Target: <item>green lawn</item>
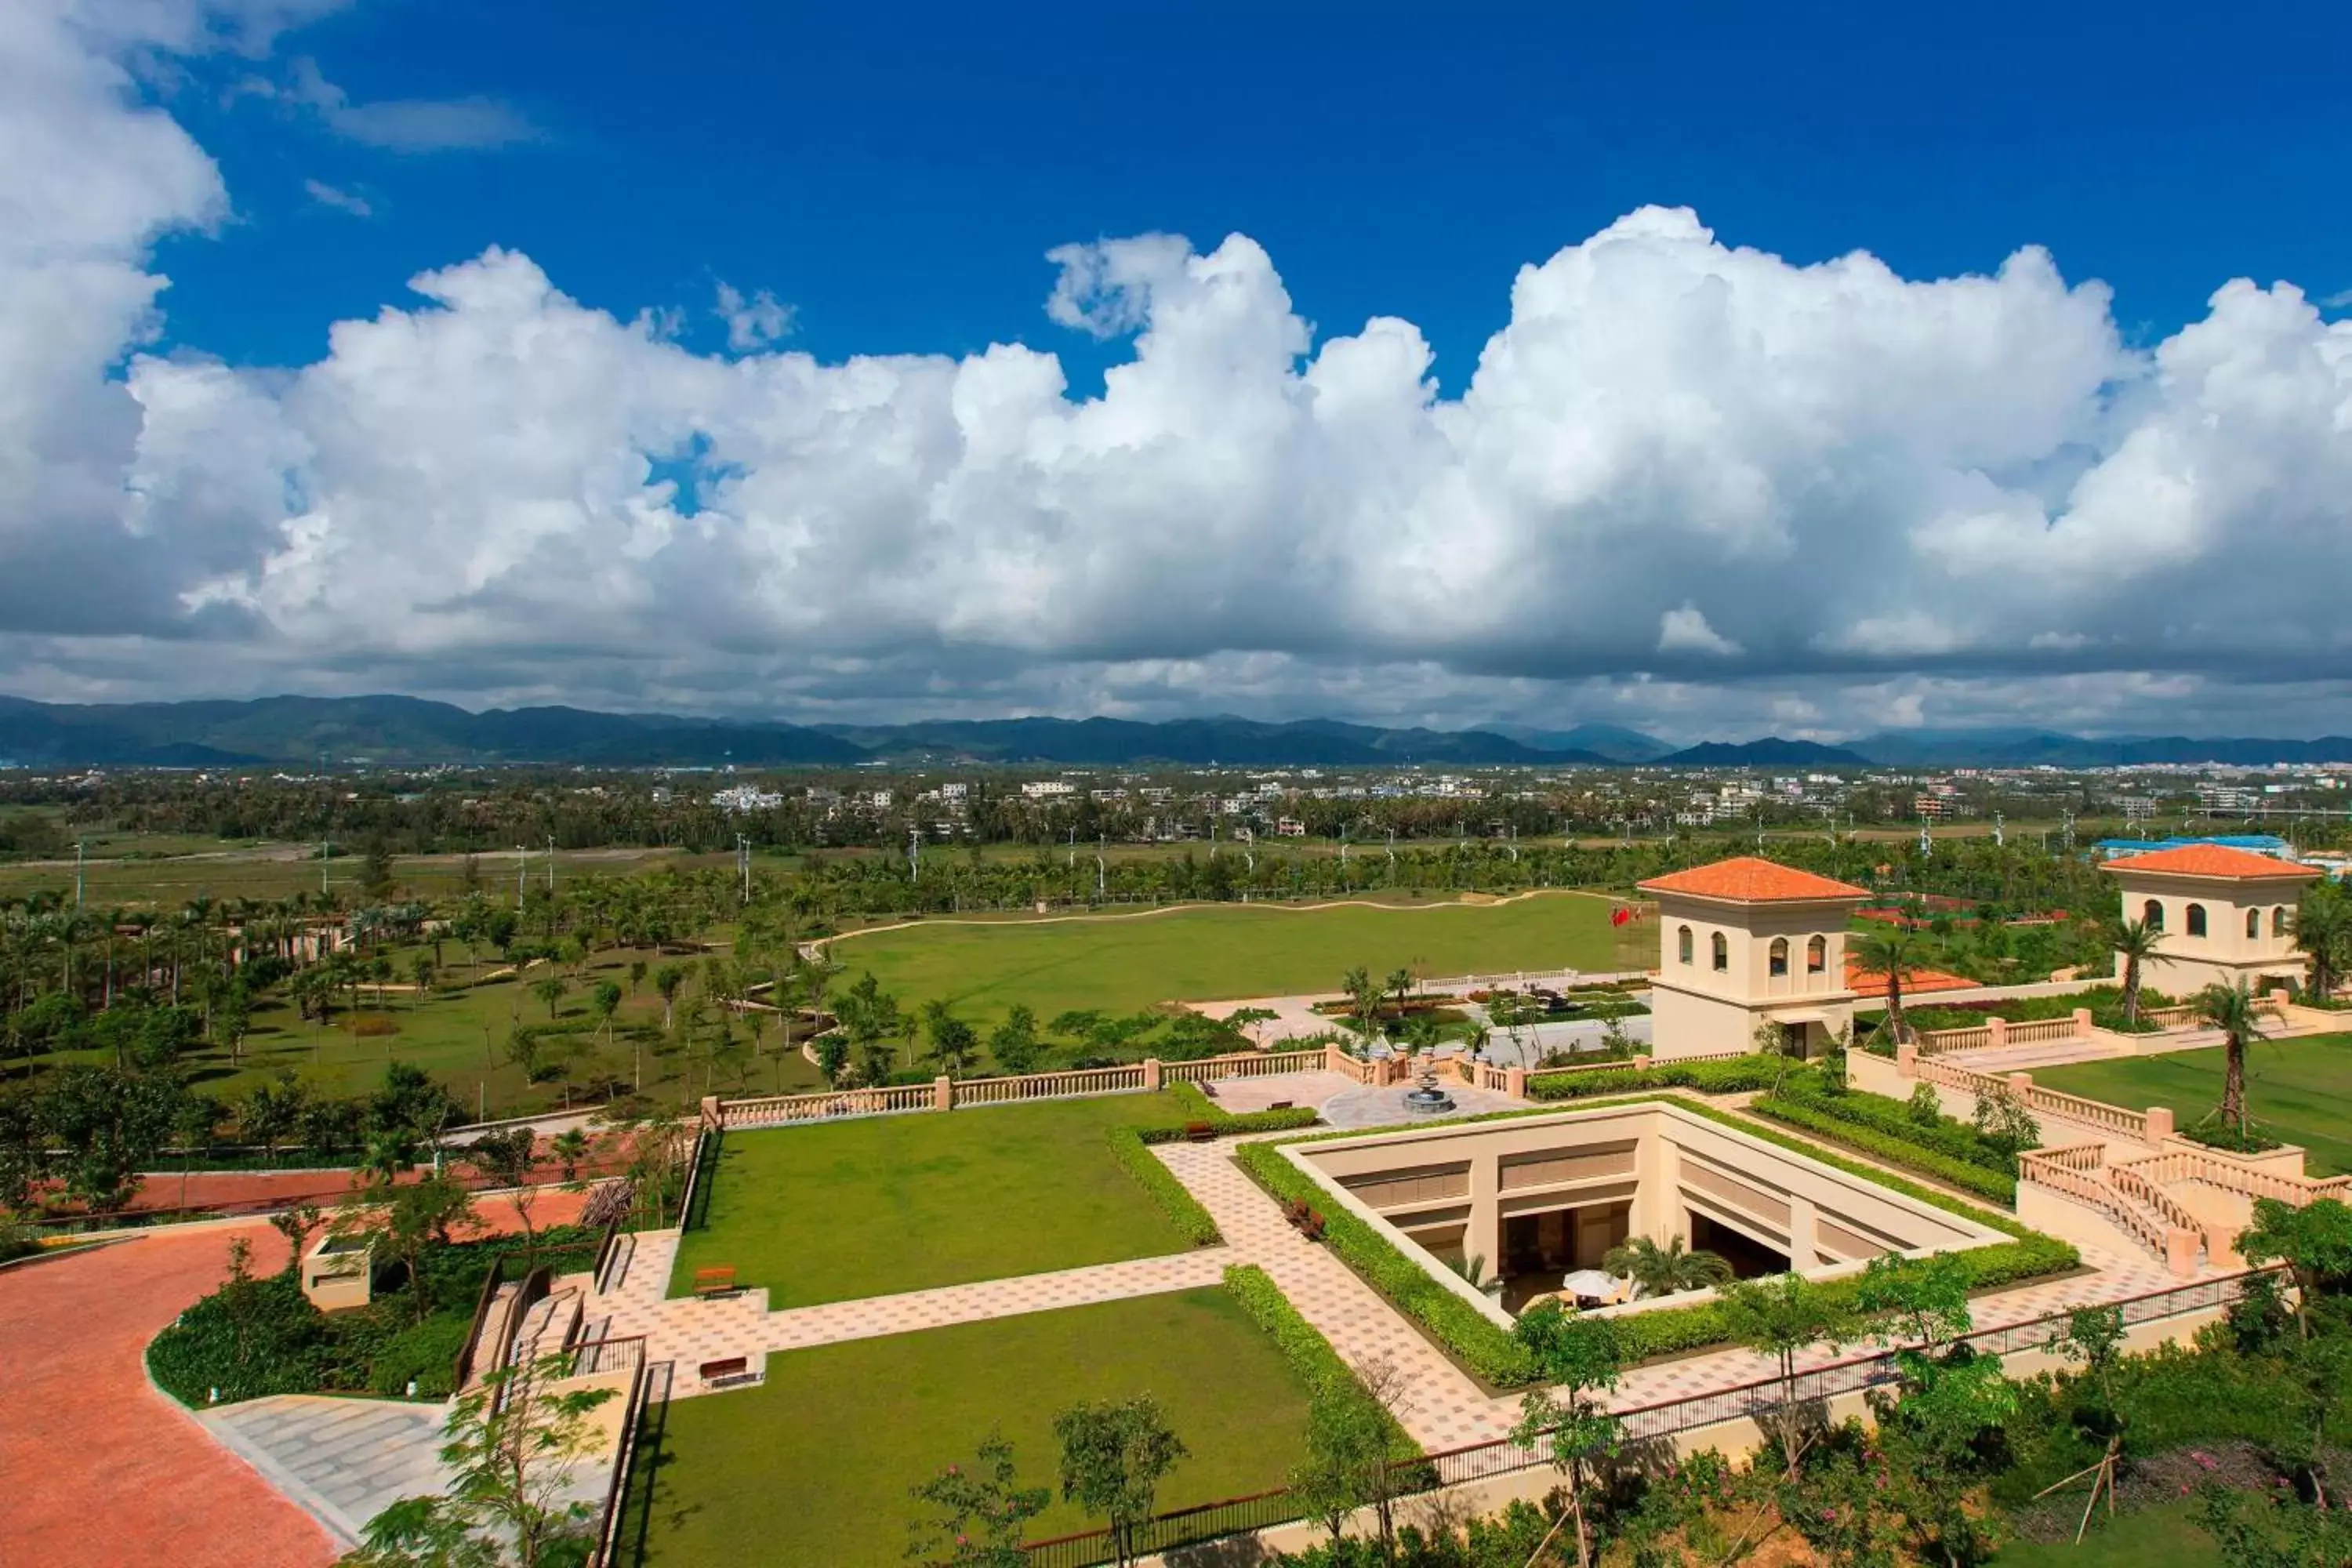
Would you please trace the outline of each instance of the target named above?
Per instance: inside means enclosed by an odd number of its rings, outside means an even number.
[[[1138,1182],[1115,1163],[1104,1139],[1112,1125],[1174,1125],[1185,1119],[1172,1095],[1134,1095],[839,1121],[728,1134],[713,1173],[707,1225],[687,1234],[677,1256],[671,1293],[689,1289],[695,1268],[731,1264],[743,1285],[767,1287],[772,1309],[797,1307],[1184,1251],[1188,1243]]]
[[[2319,1177],[2352,1172],[2352,1035],[2337,1034],[2254,1043],[2247,1057],[2249,1115],[2274,1137],[2307,1149],[2306,1173]],[[2151,1106],[2169,1106],[2184,1127],[2207,1115],[2220,1101],[2224,1067],[2224,1052],[2219,1047],[2036,1070],[2035,1083],[2137,1110]]]
[[[2223,1559],[2217,1544],[2191,1519],[2193,1504],[2186,1500],[2118,1514],[2110,1523],[2100,1514],[2079,1546],[2070,1538],[2055,1543],[2017,1542],[2000,1550],[1993,1560],[1997,1568],[2141,1568],[2142,1564],[2161,1563],[2166,1568],[2222,1568]]]
[[[1497,904],[1302,910],[1270,904],[1191,909],[1137,918],[959,924],[935,921],[836,941],[830,952],[850,978],[868,970],[906,1005],[945,997],[975,1019],[992,1019],[1022,1002],[1045,1019],[1075,1008],[1127,1014],[1167,1000],[1203,1000],[1337,990],[1349,967],[1365,966],[1377,979],[1402,966],[1428,977],[1571,966],[1591,971],[1645,967],[1655,961],[1655,926],[1612,927],[1610,900],[1557,892]]]
[[[1301,1456],[1307,1394],[1273,1344],[1223,1289],[1209,1288],[772,1354],[763,1386],[656,1405],[649,1421],[660,1436],[634,1477],[624,1536],[645,1568],[751,1562],[826,1568],[901,1562],[917,1510],[908,1489],[951,1463],[968,1464],[992,1426],[1012,1441],[1024,1484],[1054,1487],[1057,1457],[1052,1417],[1073,1403],[1151,1394],[1191,1452],[1160,1485],[1159,1508],[1176,1508],[1276,1488]],[[1050,1538],[1096,1525],[1059,1500],[1032,1525],[1031,1539]]]

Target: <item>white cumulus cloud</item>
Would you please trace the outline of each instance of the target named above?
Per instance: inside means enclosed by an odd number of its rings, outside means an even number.
[[[1055,249],[1041,324],[1120,343],[1098,396],[1074,396],[1054,353],[1015,342],[968,354],[817,357],[790,349],[791,310],[768,293],[719,289],[724,353],[681,347],[667,300],[626,318],[580,304],[526,255],[499,247],[428,270],[372,316],[335,323],[315,363],[265,372],[152,348],[163,281],[145,259],[157,236],[215,223],[226,203],[214,165],[170,117],[141,102],[118,62],[125,49],[200,47],[203,26],[109,42],[59,0],[0,16],[0,645],[26,689],[76,691],[400,688],[454,695],[827,710],[1351,711],[1444,721],[1557,711],[1743,728],[1729,713],[1803,718],[1809,728],[2015,716],[2038,690],[2054,715],[2206,700],[2228,687],[2265,692],[2300,728],[2352,645],[2331,595],[2352,563],[2352,334],[2287,285],[2222,284],[2205,315],[2147,351],[2126,344],[2101,284],[2072,281],[2031,245],[1988,275],[1909,279],[1864,252],[1809,266],[1723,241],[1688,210],[1643,207],[1519,270],[1502,321],[1458,396],[1441,396],[1423,333],[1396,316],[1318,331],[1255,239],[1142,235]]]

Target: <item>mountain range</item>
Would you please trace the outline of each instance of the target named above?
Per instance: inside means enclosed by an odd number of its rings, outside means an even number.
[[[2100,766],[2196,763],[2352,762],[2352,739],[2086,737],[2028,729],[1891,731],[1837,746],[1771,736],[1740,744],[1708,742],[1678,750],[1640,731],[1596,723],[1553,731],[1516,725],[1454,731],[1385,728],[1319,719],[1272,723],[1225,716],[1149,723],[1101,718],[921,721],[891,725],[818,724],[603,712],[557,706],[472,712],[450,704],[397,696],[83,705],[48,704],[0,696],[0,762],[16,765],[185,767],[551,763],[595,766],[845,766],[871,763],[1353,766],[1357,765],[1804,767]]]

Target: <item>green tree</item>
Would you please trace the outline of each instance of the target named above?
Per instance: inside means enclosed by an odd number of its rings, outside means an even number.
[[[1169,1426],[1155,1400],[1146,1394],[1118,1402],[1080,1402],[1056,1415],[1054,1427],[1061,1448],[1060,1479],[1063,1500],[1108,1522],[1116,1563],[1122,1568],[1137,1560],[1137,1532],[1151,1520],[1159,1484],[1189,1450]]]
[[[530,1215],[538,1195],[531,1180],[537,1161],[537,1136],[529,1125],[522,1125],[482,1134],[462,1152],[463,1159],[500,1188],[509,1189],[509,1200],[526,1236],[526,1264],[536,1260],[536,1233]]]
[[[394,861],[390,843],[381,836],[372,836],[365,841],[359,883],[362,895],[372,900],[380,901],[389,899],[394,890]]]
[[[1679,1235],[1662,1246],[1648,1237],[1635,1237],[1606,1252],[1601,1266],[1610,1274],[1631,1279],[1639,1296],[1654,1297],[1720,1285],[1733,1278],[1730,1265],[1718,1255],[1704,1250],[1688,1250]]]
[[[557,1018],[559,1004],[570,988],[568,980],[561,973],[551,973],[532,983],[530,989],[533,994],[547,1005],[551,1022]]]
[[[2295,1312],[2302,1337],[2309,1340],[2313,1331],[2313,1308],[2321,1296],[2341,1290],[2352,1278],[2352,1208],[2338,1199],[2323,1198],[2298,1208],[2271,1197],[2254,1200],[2252,1225],[2240,1234],[2235,1248],[2250,1263],[2283,1262],[2294,1279],[2296,1290]]]
[[[928,1516],[910,1522],[908,1558],[919,1560],[924,1568],[1026,1568],[1029,1559],[1023,1546],[1028,1522],[1047,1508],[1051,1494],[1047,1489],[1020,1486],[1013,1446],[995,1429],[978,1447],[977,1462],[969,1468],[956,1463],[909,1489],[912,1496],[928,1509]]]
[[[67,1194],[94,1212],[126,1206],[141,1184],[140,1172],[150,1167],[172,1135],[179,1115],[180,1088],[168,1078],[130,1073],[102,1065],[68,1064],[47,1076],[33,1104],[37,1126],[67,1153],[63,1183]]]
[[[2118,916],[2107,923],[2105,934],[2107,944],[2113,949],[2121,965],[2121,1009],[2126,1027],[2137,1027],[2138,1021],[2142,973],[2146,963],[2155,956],[2165,937],[2163,931],[2144,920]]]
[[[1935,1351],[1969,1331],[1973,1322],[1968,1297],[1971,1277],[1966,1260],[1958,1255],[1940,1252],[1916,1258],[1890,1252],[1871,1259],[1856,1286],[1855,1305],[1859,1311],[1876,1321],[1885,1336],[1911,1346]]]
[[[1572,1520],[1576,1531],[1577,1563],[1585,1568],[1594,1561],[1594,1547],[1586,1515],[1586,1504],[1601,1463],[1616,1454],[1621,1436],[1619,1420],[1606,1409],[1606,1395],[1615,1388],[1622,1371],[1623,1354],[1613,1323],[1607,1319],[1569,1317],[1556,1301],[1546,1301],[1521,1317],[1514,1332],[1534,1353],[1548,1386],[1524,1395],[1518,1420],[1509,1436],[1518,1447],[1549,1451],[1553,1463],[1568,1479],[1569,1509],[1552,1530]]]
[[[589,1138],[581,1129],[573,1126],[556,1134],[549,1140],[549,1152],[559,1163],[562,1181],[569,1185],[576,1181],[578,1169],[590,1152]]]
[[[1902,985],[1906,973],[1919,964],[1919,941],[1916,934],[1897,924],[1874,922],[1871,930],[1853,938],[1848,951],[1863,973],[1887,978],[1885,1026],[1891,1038],[1899,1043],[1911,1037],[1903,1009]]]
[[[526,1368],[502,1367],[488,1373],[483,1387],[457,1400],[447,1419],[440,1458],[455,1475],[446,1495],[402,1499],[370,1521],[362,1548],[341,1560],[345,1568],[557,1568],[585,1563],[593,1547],[596,1509],[573,1494],[578,1467],[604,1445],[593,1413],[616,1394],[612,1389],[547,1391],[571,1371],[568,1356],[544,1357]]]
[[[2295,947],[2308,959],[2308,992],[2317,999],[2328,999],[2352,965],[2352,897],[2333,879],[2323,879],[2305,891],[2294,916]]]
[[[2017,1388],[2004,1376],[1999,1357],[1976,1355],[1962,1344],[1939,1356],[1910,1350],[1897,1353],[1902,1378],[1895,1394],[1875,1393],[1869,1398],[1878,1422],[1878,1440],[1888,1455],[1887,1473],[1896,1481],[1894,1500],[1909,1524],[1923,1557],[1933,1552],[1949,1568],[1962,1568],[1986,1560],[1998,1542],[1992,1523],[1968,1505],[1968,1499],[1988,1472],[1987,1439],[2013,1417],[2020,1405]]]
[[[2221,1121],[2237,1131],[2242,1148],[2245,1143],[2247,1110],[2245,1089],[2246,1056],[2251,1041],[2263,1037],[2255,1000],[2243,981],[2234,984],[2215,984],[2205,988],[2197,998],[2197,1016],[2200,1022],[2224,1035],[2225,1075],[2220,1114]]]
[[[1800,1460],[1811,1436],[1801,1428],[1796,1381],[1798,1354],[1815,1343],[1835,1347],[1852,1341],[1860,1326],[1853,1310],[1842,1299],[1794,1272],[1762,1280],[1740,1280],[1723,1287],[1720,1308],[1728,1337],[1740,1345],[1776,1361],[1783,1387],[1782,1404],[1773,1418],[1790,1481],[1797,1479]]]
[[[988,1038],[988,1052],[1001,1071],[1013,1076],[1030,1072],[1036,1065],[1042,1049],[1035,1014],[1027,1005],[1018,1003],[1009,1009],[1005,1017]]]
[[[655,986],[662,1000],[664,1010],[663,1027],[666,1034],[674,1032],[675,1003],[688,973],[684,966],[674,963],[667,963],[660,966],[654,973]]]
[[[449,1245],[457,1234],[481,1228],[465,1185],[445,1176],[436,1175],[391,1188],[388,1200],[381,1194],[351,1199],[334,1225],[340,1234],[369,1234],[384,1254],[403,1263],[416,1322],[424,1322],[433,1305],[425,1258],[435,1248]]]
[[[955,1016],[949,1004],[942,998],[925,1004],[922,1013],[924,1030],[929,1041],[929,1055],[949,1076],[958,1076],[968,1070],[979,1048],[978,1036],[970,1024]]]

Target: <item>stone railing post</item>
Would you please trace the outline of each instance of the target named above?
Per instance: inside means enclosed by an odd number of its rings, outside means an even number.
[[[2149,1107],[2145,1113],[2147,1137],[2151,1144],[2160,1144],[2174,1135],[2175,1129],[2174,1113],[2168,1107]]]
[[[1527,1085],[1528,1072],[1525,1067],[1514,1065],[1505,1070],[1505,1092],[1513,1099],[1527,1099]]]
[[[702,1097],[700,1104],[700,1120],[706,1125],[723,1129],[724,1123],[721,1100],[715,1095]]]
[[[1907,1079],[1917,1077],[1918,1049],[1916,1044],[1909,1041],[1903,1041],[1896,1044],[1895,1061],[1898,1077]]]
[[[2190,1278],[2195,1275],[2198,1258],[2204,1238],[2199,1231],[2177,1227],[2168,1227],[2165,1236],[2166,1264],[2169,1272],[2178,1278]]]
[[[2273,988],[2268,994],[2269,1004],[2283,1017],[2291,999],[2291,994],[2284,988]]]
[[[2078,1037],[2086,1037],[2092,1033],[2094,1026],[2092,1009],[2079,1007],[2073,1010],[2074,1035]]]
[[[2025,1072],[2014,1072],[2005,1076],[2011,1091],[2021,1100],[2028,1096],[2033,1086],[2032,1074]]]
[[[1324,1047],[1326,1070],[1336,1072],[1351,1073],[1350,1060],[1338,1044],[1327,1041]]]
[[[1162,1063],[1157,1058],[1146,1058],[1142,1063],[1144,1089],[1156,1090],[1162,1087]]]
[[[955,1102],[954,1080],[950,1076],[941,1075],[935,1079],[933,1108],[940,1110],[952,1110]]]
[[[1986,1023],[1988,1034],[1988,1048],[2006,1046],[2008,1026],[2006,1020],[1997,1016],[1988,1016]]]

